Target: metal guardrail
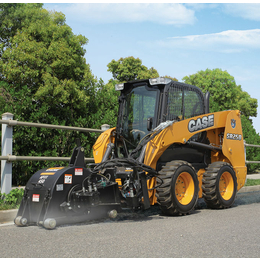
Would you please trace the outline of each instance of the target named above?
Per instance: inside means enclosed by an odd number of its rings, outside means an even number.
[[[70,157],[49,157],[31,156],[20,156],[9,155],[5,156],[0,156],[0,160],[5,160],[9,162],[18,161],[28,160],[29,161],[68,161],[72,158]],[[94,162],[94,158],[85,158],[85,161],[90,162]]]
[[[246,149],[246,147],[251,147],[260,148],[260,145],[257,145],[244,143],[245,147],[245,151]],[[256,164],[260,163],[260,161],[246,161],[245,160],[246,164],[251,164],[255,163]]]
[[[69,161],[71,157],[48,157],[26,156],[18,156],[12,155],[13,135],[13,126],[23,126],[44,128],[66,130],[85,132],[92,132],[101,133],[110,127],[107,125],[102,125],[100,129],[95,129],[76,127],[68,126],[64,126],[38,123],[24,122],[13,120],[13,114],[9,113],[4,113],[2,116],[2,120],[0,120],[0,124],[2,124],[2,156],[0,156],[1,164],[1,193],[5,193],[7,194],[11,191],[12,183],[12,162],[17,161],[25,160],[32,161]],[[85,161],[90,162],[94,162],[94,158],[85,158]]]
[[[0,124],[6,124],[9,126],[26,126],[31,127],[48,128],[53,129],[70,130],[84,132],[94,132],[101,133],[105,130],[95,129],[85,128],[77,127],[65,126],[48,124],[36,123],[27,122],[23,122],[15,120],[10,119],[8,120],[0,120]]]
[[[26,156],[16,156],[12,155],[12,126],[23,126],[44,128],[55,129],[68,130],[84,132],[94,132],[101,133],[105,130],[109,128],[109,125],[102,125],[101,129],[95,129],[76,127],[68,126],[64,126],[38,123],[24,122],[13,120],[13,114],[9,113],[4,113],[2,116],[2,120],[0,120],[0,124],[2,124],[2,156],[0,156],[1,164],[1,192],[7,194],[11,191],[12,183],[12,162],[15,161],[25,160],[34,161],[69,161],[71,157],[48,157]],[[245,149],[245,159],[246,157],[246,147],[253,147],[260,148],[260,145],[248,144],[244,143]],[[246,164],[253,163],[260,163],[260,161],[246,161]],[[92,162],[95,160],[92,158],[85,158],[85,161]]]
[[[249,147],[253,147],[260,148],[260,145],[256,145],[250,144],[245,143],[244,145]]]

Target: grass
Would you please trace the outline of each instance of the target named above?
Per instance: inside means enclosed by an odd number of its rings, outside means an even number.
[[[260,185],[260,179],[247,179],[247,181],[244,186],[251,186]]]
[[[17,209],[19,208],[19,205],[13,205],[4,204],[0,205],[0,210],[4,210]]]

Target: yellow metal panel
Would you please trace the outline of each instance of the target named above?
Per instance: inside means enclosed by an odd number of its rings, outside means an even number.
[[[147,144],[146,153],[144,163],[147,165],[149,165],[155,169],[156,168],[156,164],[158,160],[163,153],[171,144],[176,143],[180,143],[185,144],[194,134],[202,132],[206,130],[207,131],[225,127],[227,115],[231,112],[229,111],[224,111],[222,112],[211,113],[204,115],[198,116],[174,123],[159,134],[152,140]],[[188,125],[191,120],[196,120],[203,117],[203,116],[214,115],[214,125],[194,132],[189,132]]]
[[[200,169],[197,173],[198,178],[199,182],[199,198],[202,198],[202,181],[203,175],[205,171],[205,169]]]
[[[236,173],[237,179],[237,189],[240,190],[244,186],[247,172],[247,168],[245,162],[245,148],[240,117],[240,110],[233,110],[228,114],[226,124],[222,149],[224,155],[228,158]]]
[[[244,143],[242,132],[242,129],[240,117],[240,113],[237,109],[236,111],[230,111],[230,112],[227,117],[225,130],[224,135],[222,150],[224,155],[229,159],[233,167],[244,167],[245,165]]]
[[[116,128],[112,128],[107,130],[100,135],[97,140],[93,146],[93,152],[95,163],[99,163],[101,162],[106,150],[108,143],[113,142],[114,140],[114,138],[111,138],[112,132]]]
[[[240,111],[238,110],[234,110],[236,111],[231,111],[227,117],[223,143],[222,150],[224,155],[228,158],[236,173],[237,178],[238,190],[242,188],[246,180],[247,168],[245,164],[245,156],[244,143],[242,131],[242,127],[240,117]]]
[[[163,153],[171,144],[176,143],[180,143],[185,144],[193,135],[204,131],[208,132],[210,136],[210,140],[212,144],[219,147],[221,145],[220,140],[219,134],[224,131],[225,127],[228,125],[227,118],[231,119],[240,111],[224,111],[202,115],[195,117],[183,120],[184,121],[175,122],[170,126],[164,130],[159,134],[152,140],[147,144],[146,153],[144,161],[145,164],[150,166],[155,169],[158,160]],[[214,124],[211,126],[196,130],[191,132],[188,127],[190,122],[197,122],[204,117],[210,116],[214,114]],[[214,152],[211,154],[215,155],[215,159],[212,155],[213,162],[218,160],[225,161],[229,162],[230,158],[229,154],[224,155],[220,152],[216,153]],[[154,191],[149,192],[150,202],[152,204],[156,203],[155,193],[155,189]],[[240,153],[240,158],[243,164],[242,158],[244,155],[244,150],[240,144],[239,148],[240,150],[236,152],[236,154]],[[153,179],[148,182],[148,188],[153,188],[156,182]],[[237,118],[238,126],[238,131],[241,126],[240,118]],[[201,171],[199,174],[200,178],[202,178]],[[202,196],[202,194],[199,195]]]
[[[234,167],[235,172],[236,172],[238,186],[237,187],[238,191],[239,190],[244,186],[246,179],[247,171],[247,167],[245,166],[243,167]]]

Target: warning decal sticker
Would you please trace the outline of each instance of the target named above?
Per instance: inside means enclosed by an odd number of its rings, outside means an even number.
[[[72,174],[65,174],[64,177],[64,184],[72,184]]]
[[[65,167],[52,167],[54,168],[49,168],[45,171],[54,171],[55,172],[64,168]]]
[[[57,184],[56,187],[56,191],[63,191],[63,184]]]
[[[32,199],[33,202],[39,202],[40,194],[33,194]]]
[[[54,175],[56,173],[54,172],[44,172],[39,175]]]
[[[83,175],[83,169],[81,168],[75,168],[75,175]]]
[[[40,174],[41,175],[53,175],[58,171],[64,168],[65,167],[52,167],[54,168],[49,168],[45,170],[46,171]]]

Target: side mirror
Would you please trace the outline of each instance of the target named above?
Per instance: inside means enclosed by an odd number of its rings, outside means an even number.
[[[153,118],[151,117],[150,116],[147,120],[147,130],[150,131],[152,130],[153,124]]]

